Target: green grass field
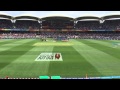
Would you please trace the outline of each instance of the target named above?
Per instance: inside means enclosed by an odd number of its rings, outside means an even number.
[[[46,75],[50,76],[54,75],[58,75],[62,77],[85,77],[86,73],[88,77],[107,76],[120,76],[120,46],[115,47],[111,44],[115,42],[119,43],[120,41],[112,40],[91,40],[85,39],[87,40],[76,39],[72,39],[68,42],[63,42],[57,41],[59,42],[52,42],[54,41],[50,40],[47,42],[41,42],[40,40],[30,39],[7,39],[5,40],[0,40],[0,77],[3,78],[7,76],[17,78],[28,78],[32,77],[33,78],[37,78],[41,75]],[[43,52],[58,52],[62,54],[63,61],[37,61],[36,63],[35,59]]]

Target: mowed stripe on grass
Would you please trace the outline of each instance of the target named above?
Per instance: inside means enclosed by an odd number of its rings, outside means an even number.
[[[114,56],[115,54],[113,55],[108,52],[110,52],[114,53],[115,49],[113,52],[112,50],[113,48],[102,45],[96,42],[99,42],[96,40],[92,41],[94,40],[77,40],[80,42],[84,44],[84,46],[81,46],[81,51],[82,49],[81,53],[86,59],[87,60],[96,67],[97,70],[101,73],[103,74],[101,75],[107,76],[112,75],[110,76],[116,75],[120,75],[120,59],[118,57]],[[88,51],[86,52],[85,50],[87,49]]]
[[[1,46],[12,43],[18,41],[18,40],[11,39],[13,40],[9,39],[11,40],[6,39],[8,40],[4,39],[6,40],[2,39],[4,40],[0,39],[0,46]]]
[[[24,44],[24,45],[27,44],[27,42],[33,41],[32,40],[13,40],[13,41],[10,41],[11,42],[7,41],[8,43],[2,43],[0,47],[0,53],[1,51],[4,51],[9,49],[9,51],[17,51],[17,49],[22,50],[21,48],[15,48],[15,49],[11,49],[10,49],[18,46]],[[29,43],[28,43],[28,46],[29,46]],[[11,49],[11,50],[10,50]],[[5,54],[6,55],[6,54]]]
[[[0,70],[18,58],[22,55],[24,55],[28,50],[33,48],[33,46],[30,46],[29,47],[24,45],[22,42],[19,46],[15,46],[11,48],[9,47],[9,49],[0,52]],[[23,51],[21,54],[18,54],[19,53],[19,51],[17,51],[13,53],[11,51],[19,48],[19,49],[24,49],[25,51]],[[26,44],[31,44],[35,42],[34,40],[28,40],[26,41]],[[3,47],[0,47],[0,48],[3,48]],[[10,53],[12,53],[11,55]],[[10,55],[9,54],[10,54]]]
[[[65,47],[61,47],[55,46],[53,50],[53,52],[57,52],[62,54],[63,60],[62,62],[50,62],[48,75],[59,75],[63,77],[85,77],[86,74],[90,74],[94,76],[97,75],[102,75],[93,67],[95,66],[93,66],[88,62],[87,62],[85,58],[72,47],[70,46]]]
[[[120,55],[119,52],[120,54],[120,49],[116,49],[105,45],[103,44],[98,43],[98,41],[94,40],[95,41],[87,40],[83,42],[86,43],[88,45],[97,49],[110,55],[111,56],[115,57],[119,59],[120,59]],[[102,42],[101,41],[101,43],[102,43]],[[104,43],[104,42],[103,41],[103,43]]]
[[[40,75],[50,75],[48,76],[55,75],[59,75],[65,77],[85,77],[86,74],[88,74],[88,76],[101,76],[116,75],[120,75],[120,56],[114,56],[119,54],[111,54],[114,53],[120,52],[120,51],[109,46],[109,41],[108,43],[104,41],[103,40],[103,44],[102,41],[94,40],[71,40],[68,42],[72,44],[72,46],[62,46],[62,42],[58,42],[61,43],[61,46],[47,45],[49,46],[43,45],[45,46],[34,46],[35,43],[45,43],[38,40],[24,39],[20,39],[22,40],[12,40],[4,42],[0,42],[1,46],[0,49],[1,50],[0,55],[0,77],[10,76],[11,77],[37,77]],[[51,61],[45,62],[47,61],[39,62],[40,61],[36,62],[35,60],[40,53],[42,53],[43,52],[57,52],[62,54],[63,60],[64,61],[58,62],[49,62]],[[49,42],[45,42],[46,44]]]
[[[117,44],[115,43],[120,44],[120,41],[118,39],[117,41],[115,40],[116,41],[110,40],[88,40],[88,41],[102,45],[112,48],[117,49],[120,49],[120,45],[119,45],[115,48],[115,45],[113,44]]]
[[[37,78],[41,75],[47,75],[50,61],[44,62],[38,62],[40,61],[36,62],[35,60],[38,56],[40,53],[45,52],[52,52],[53,48],[54,47],[48,46],[47,47],[45,46],[43,47],[35,47],[29,50],[14,61],[1,70],[1,72],[3,76],[8,75],[11,77],[20,77],[29,78],[29,77],[33,78]]]

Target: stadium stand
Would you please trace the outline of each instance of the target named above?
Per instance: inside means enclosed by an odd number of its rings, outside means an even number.
[[[42,28],[45,29],[73,29],[74,27],[74,19],[69,17],[65,17],[56,16],[52,17],[46,17],[42,18]]]
[[[14,17],[7,15],[0,15],[0,38],[3,39],[10,38],[19,39],[23,39],[23,38],[27,39],[31,38],[36,39],[45,37],[48,38],[52,38],[56,39],[56,38],[60,39],[60,37],[62,38],[67,37],[67,39],[75,38],[76,40],[77,38],[84,39],[97,39],[108,40],[106,39],[115,40],[120,40],[120,19],[120,15],[112,15],[101,17],[101,18],[93,16],[84,16],[76,18],[66,17],[60,16],[56,16],[40,18],[32,16],[18,16]],[[102,23],[100,22],[101,20],[102,22]]]

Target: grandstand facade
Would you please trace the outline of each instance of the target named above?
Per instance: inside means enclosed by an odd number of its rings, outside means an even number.
[[[3,15],[0,15],[0,38],[34,38],[47,37],[51,37],[53,38],[57,36],[66,36],[70,38],[74,38],[89,39],[113,39],[120,40],[120,15],[110,15],[102,17],[90,16],[83,16],[75,18],[59,16],[45,17],[41,18],[33,16],[20,16],[12,17],[14,16],[5,15],[1,14]]]

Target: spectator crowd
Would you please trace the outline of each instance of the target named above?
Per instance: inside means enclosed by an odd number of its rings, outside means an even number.
[[[99,21],[79,21],[75,24],[74,25],[73,21],[43,21],[42,24],[37,22],[38,21],[22,20],[17,20],[15,21],[17,22],[13,23],[9,20],[4,19],[0,19],[0,39],[6,39],[10,38],[19,39],[30,39],[28,38],[37,39],[42,38],[44,37],[49,38],[66,37],[70,39],[74,38],[75,39],[79,39],[77,38],[84,39],[96,39],[109,40],[107,39],[114,40],[120,40],[120,32],[116,32],[115,30],[120,30],[120,20],[107,20],[103,23],[99,23]],[[40,32],[32,32],[30,32],[28,33],[23,31],[21,32],[17,32],[6,31],[2,32],[1,29],[32,29],[34,31],[34,29],[42,29],[44,30]],[[63,32],[59,30],[57,31],[56,29],[64,29],[68,30],[70,29],[77,30],[81,30],[85,32],[69,31]],[[52,32],[48,31],[50,32],[44,31],[45,30],[49,28],[50,29],[55,29],[56,31]],[[94,32],[90,31],[89,33],[89,30],[94,30]],[[98,30],[102,30],[100,31],[98,33]],[[39,33],[39,35],[36,33]],[[102,31],[103,30],[105,31]]]

